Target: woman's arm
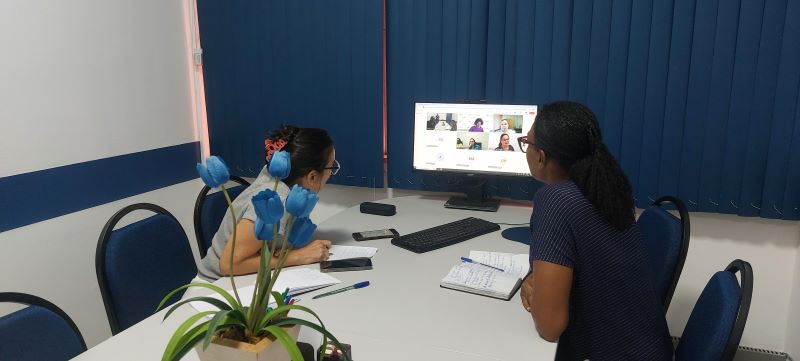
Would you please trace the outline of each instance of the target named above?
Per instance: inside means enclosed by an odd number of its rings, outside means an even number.
[[[548,262],[535,260],[532,265],[533,272],[523,281],[521,296],[523,305],[527,311],[531,313],[537,331],[542,338],[550,342],[556,342],[566,328],[569,320],[569,299],[572,283],[572,268]]]
[[[254,223],[247,219],[242,219],[237,225],[236,232],[237,236],[235,253],[233,254],[234,262],[234,275],[252,274],[257,272],[260,264],[262,241],[256,239],[254,232]],[[284,266],[290,266],[314,263],[326,260],[329,255],[328,251],[331,245],[330,240],[315,240],[304,247],[290,251]],[[220,268],[220,272],[225,275],[230,275],[230,259],[233,246],[231,236],[226,244],[219,261]],[[273,268],[277,263],[277,258],[273,256],[270,261]]]

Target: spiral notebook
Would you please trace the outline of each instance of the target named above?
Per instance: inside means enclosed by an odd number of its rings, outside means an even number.
[[[441,280],[440,287],[506,300],[510,300],[519,288],[524,277],[528,274],[530,267],[527,254],[517,254],[476,251],[471,251],[469,257],[476,263],[462,262],[452,267],[448,274]]]

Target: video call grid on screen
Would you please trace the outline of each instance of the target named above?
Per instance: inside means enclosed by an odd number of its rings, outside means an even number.
[[[448,171],[518,176],[531,176],[524,153],[519,148],[517,138],[524,136],[533,124],[537,110],[536,105],[416,103],[415,109],[413,166],[415,170]]]

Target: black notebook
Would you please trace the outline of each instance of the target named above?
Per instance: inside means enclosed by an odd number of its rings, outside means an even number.
[[[440,287],[506,300],[510,300],[519,288],[523,279],[528,273],[530,267],[527,254],[515,254],[491,252],[471,251],[469,258],[474,262],[462,262],[452,267],[450,272],[441,280]]]

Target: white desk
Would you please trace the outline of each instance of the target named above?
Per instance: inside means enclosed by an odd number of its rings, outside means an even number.
[[[390,217],[361,214],[356,206],[348,209],[322,223],[316,238],[330,239],[336,244],[379,247],[379,251],[373,258],[374,269],[369,271],[333,273],[343,284],[299,296],[302,305],[309,307],[319,314],[326,326],[340,341],[352,344],[355,361],[434,360],[452,361],[505,360],[553,360],[556,345],[541,340],[536,333],[530,315],[522,309],[518,296],[506,301],[440,288],[439,283],[453,265],[472,250],[527,253],[527,245],[502,239],[499,231],[421,255],[391,245],[389,239],[355,242],[350,235],[354,232],[392,227],[403,234],[471,216],[502,223],[526,223],[530,215],[530,207],[503,205],[497,213],[465,211],[443,208],[444,198],[436,197],[411,196],[380,201],[397,205],[397,215]],[[80,355],[76,360],[158,360],[171,334],[194,310],[185,305],[161,325],[162,311]],[[369,287],[315,300],[310,299],[315,294],[365,280],[371,281]],[[302,329],[300,339],[317,346],[321,339],[315,331]],[[254,280],[254,275],[237,278],[240,287]],[[197,360],[196,353],[190,352],[183,360]],[[229,280],[223,279],[216,283],[229,288]]]

